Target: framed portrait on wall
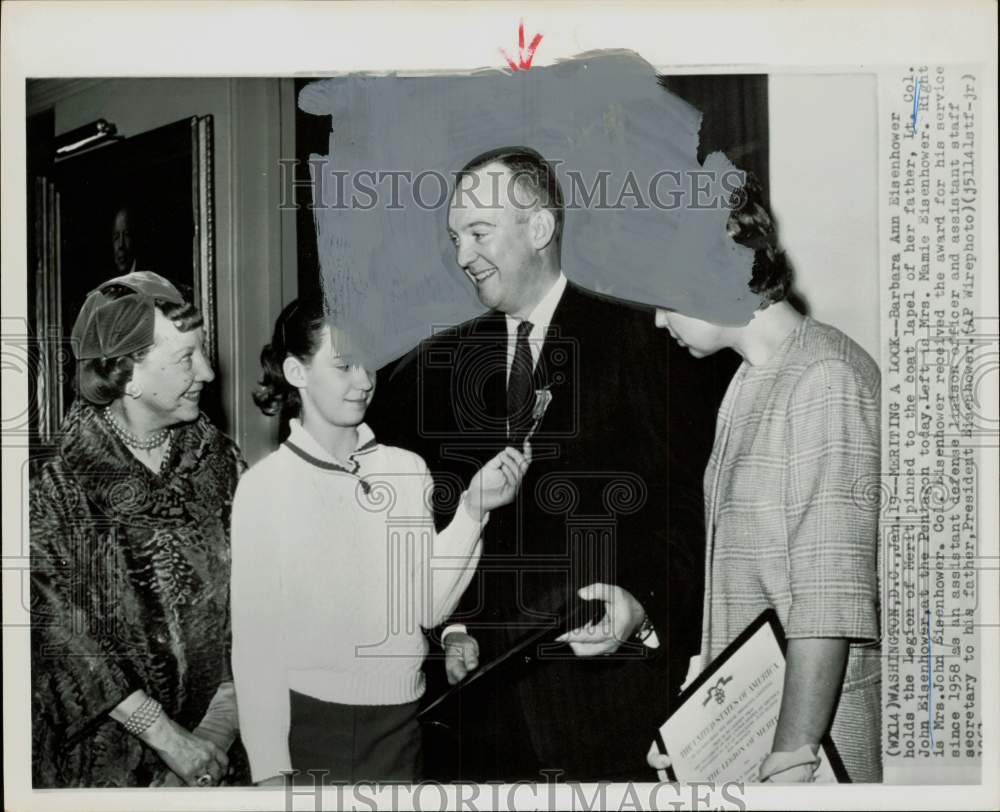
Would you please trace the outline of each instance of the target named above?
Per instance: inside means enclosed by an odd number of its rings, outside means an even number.
[[[195,304],[203,312],[206,352],[213,365],[217,358],[215,292],[212,116],[193,116],[129,138],[110,140],[96,147],[55,157],[46,176],[34,178],[35,282],[31,307],[40,333],[46,336],[32,388],[38,404],[36,436],[42,445],[50,444],[73,397],[74,361],[69,339],[74,321],[88,293],[104,281],[137,270],[151,270],[192,291]]]

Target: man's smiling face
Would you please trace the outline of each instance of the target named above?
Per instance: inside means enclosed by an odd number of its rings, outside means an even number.
[[[513,316],[524,316],[533,304],[532,298],[536,280],[537,251],[532,245],[529,232],[529,217],[532,212],[523,189],[515,188],[510,171],[499,163],[491,163],[463,177],[452,199],[448,221],[449,233],[455,245],[457,262],[475,285],[479,299],[485,306]]]

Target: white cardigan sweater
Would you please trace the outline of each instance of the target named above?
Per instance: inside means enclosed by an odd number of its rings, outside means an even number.
[[[331,457],[296,420],[287,443],[258,463],[240,479],[232,510],[232,662],[242,738],[248,753],[254,782],[291,769],[288,746],[290,689],[330,702],[357,705],[391,705],[416,701],[425,691],[421,667],[428,648],[421,629],[436,626],[451,613],[475,571],[481,551],[482,522],[476,522],[462,506],[449,527],[435,536],[430,499],[432,479],[423,460],[412,452],[377,444],[368,426],[360,425],[358,448],[344,464]]]

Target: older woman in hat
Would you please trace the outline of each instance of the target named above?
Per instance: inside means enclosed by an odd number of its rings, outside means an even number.
[[[35,787],[103,787],[166,784],[208,785],[240,779],[230,773],[227,752],[236,735],[236,708],[229,667],[229,511],[236,483],[244,465],[237,447],[199,412],[199,396],[214,376],[202,347],[202,316],[168,280],[149,272],[135,272],[106,282],[88,296],[73,328],[73,346],[78,362],[78,397],[63,422],[58,450],[33,481],[30,494],[33,728],[33,778]]]

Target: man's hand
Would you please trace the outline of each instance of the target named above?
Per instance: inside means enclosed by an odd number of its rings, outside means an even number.
[[[468,673],[478,667],[479,648],[476,640],[472,636],[458,631],[449,633],[443,642],[446,654],[445,667],[449,684],[454,685],[462,681]]]
[[[585,600],[602,600],[606,606],[604,616],[596,623],[591,622],[566,633],[557,638],[557,642],[568,643],[576,655],[583,657],[610,654],[615,652],[623,642],[629,639],[641,624],[645,616],[645,611],[639,602],[627,591],[618,586],[601,583],[595,583],[582,588],[578,592],[579,597]]]

